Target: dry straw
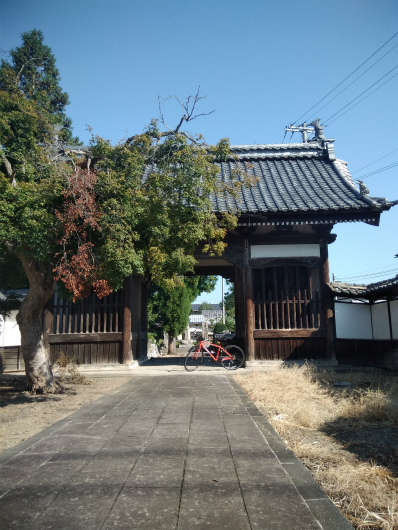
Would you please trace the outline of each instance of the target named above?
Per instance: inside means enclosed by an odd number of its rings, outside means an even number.
[[[331,498],[355,527],[362,530],[375,529],[389,530],[398,529],[398,470],[397,433],[398,417],[396,377],[389,373],[376,370],[353,371],[342,374],[331,370],[317,372],[313,366],[295,366],[269,371],[261,371],[236,376],[237,381],[259,408],[263,410],[270,422],[284,439],[286,443],[304,463]],[[345,383],[345,386],[335,386],[336,383]]]

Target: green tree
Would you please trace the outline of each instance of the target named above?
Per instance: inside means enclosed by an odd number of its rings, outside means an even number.
[[[188,98],[183,117],[175,129],[161,132],[154,120],[145,133],[135,136],[116,146],[98,137],[94,137],[83,158],[72,154],[67,158],[55,157],[51,141],[54,135],[54,123],[59,124],[68,99],[57,85],[59,79],[50,50],[46,47],[45,58],[49,59],[56,83],[46,85],[45,65],[36,62],[36,50],[24,55],[18,49],[12,52],[13,65],[3,62],[0,71],[0,244],[21,261],[29,283],[29,293],[22,303],[17,318],[21,333],[21,342],[29,388],[39,392],[53,389],[53,377],[43,342],[43,315],[45,303],[53,296],[56,280],[69,292],[74,300],[85,297],[93,288],[99,297],[122,287],[124,278],[132,274],[144,275],[148,281],[167,291],[175,307],[179,295],[183,306],[183,276],[193,271],[195,260],[192,253],[200,245],[209,253],[221,253],[225,247],[223,240],[227,230],[236,226],[236,211],[218,217],[213,211],[211,197],[215,193],[236,193],[234,183],[220,183],[214,161],[224,159],[229,153],[228,141],[224,139],[216,146],[206,146],[200,136],[191,137],[180,129],[182,124],[195,118],[194,109],[200,97]],[[36,31],[23,35],[23,51],[28,45],[28,37],[41,44],[42,33]]]
[[[149,330],[160,337],[164,330],[168,333],[169,339],[168,349],[169,353],[173,352],[174,339],[187,328],[192,301],[203,292],[211,292],[214,288],[218,278],[211,276],[187,276],[182,279],[180,286],[167,288],[160,288],[152,284],[150,290],[148,314]]]
[[[71,119],[65,115],[65,108],[69,103],[69,95],[60,88],[60,75],[55,63],[55,58],[49,47],[43,44],[43,33],[39,30],[34,29],[21,35],[23,45],[10,51],[11,63],[2,60],[0,70],[0,89],[8,92],[17,90],[21,92],[27,100],[34,102],[37,109],[44,113],[53,125],[58,125],[60,139],[69,143],[79,143],[78,138],[72,138],[71,128],[72,124]]]
[[[28,289],[28,281],[20,260],[15,255],[8,252],[6,248],[0,246],[0,290],[15,289]]]
[[[234,330],[235,328],[235,299],[234,284],[231,280],[226,280],[227,291],[224,295],[225,320],[225,329]],[[219,305],[222,306],[222,300]]]
[[[203,301],[199,306],[199,311],[208,310],[213,310],[213,305],[210,303],[206,301]]]

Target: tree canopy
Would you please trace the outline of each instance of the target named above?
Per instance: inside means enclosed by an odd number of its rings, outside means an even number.
[[[199,311],[208,310],[213,310],[213,305],[210,303],[206,301],[203,301],[199,306]]]
[[[159,287],[152,283],[149,290],[148,311],[148,319],[149,331],[156,336],[157,340],[163,338],[163,330],[167,333],[171,339],[176,337],[186,329],[189,321],[189,316],[191,309],[191,305],[195,298],[204,292],[208,293],[214,290],[217,279],[215,276],[185,276],[177,287]]]
[[[58,125],[59,135],[61,139],[69,143],[78,143],[78,138],[72,138],[71,127],[72,123],[65,113],[65,108],[69,103],[69,95],[60,88],[60,75],[55,63],[55,58],[50,48],[43,44],[43,33],[36,29],[22,34],[22,46],[9,51],[11,62],[2,60],[0,70],[0,90],[10,93],[21,93],[26,100],[34,103],[35,107],[41,114],[46,116],[53,125]]]
[[[198,94],[183,107],[187,110],[178,126],[172,130],[160,131],[156,120],[152,122],[147,131],[115,146],[95,135],[89,147],[76,149],[54,142],[54,135],[61,125],[70,131],[70,122],[63,113],[69,99],[59,85],[59,75],[51,50],[43,44],[43,35],[39,30],[22,34],[23,46],[10,52],[12,63],[1,62],[0,75],[0,245],[21,262],[29,283],[29,293],[22,304],[18,317],[27,374],[32,388],[41,389],[52,384],[52,377],[42,340],[42,321],[44,304],[51,298],[56,280],[74,300],[86,297],[93,289],[100,297],[122,287],[124,279],[132,274],[140,274],[166,293],[173,307],[184,299],[184,291],[190,283],[183,276],[193,271],[195,260],[192,253],[201,244],[205,252],[220,254],[225,247],[224,237],[228,229],[236,225],[237,217],[234,211],[219,215],[213,211],[211,196],[217,192],[234,193],[234,182],[221,184],[218,179],[218,169],[213,162],[226,158],[229,152],[229,140],[223,139],[215,146],[205,145],[201,137],[188,135],[180,130],[181,123],[195,118],[194,109],[200,98]]]

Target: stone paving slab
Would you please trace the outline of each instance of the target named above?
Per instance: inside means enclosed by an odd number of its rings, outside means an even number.
[[[283,442],[264,417],[230,376],[217,372],[197,374],[178,372],[152,375],[136,373],[128,382],[37,435],[0,455],[0,529],[10,530],[268,530],[353,530],[350,525],[294,455],[284,447]]]

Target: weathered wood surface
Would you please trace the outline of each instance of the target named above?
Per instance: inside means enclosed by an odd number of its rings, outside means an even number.
[[[324,337],[307,337],[283,338],[279,337],[277,338],[255,338],[255,360],[277,360],[281,361],[302,360],[306,359],[317,360],[326,358],[326,342]]]
[[[54,334],[65,333],[77,333],[122,332],[122,293],[116,292],[102,299],[98,299],[94,293],[87,298],[79,302],[74,303],[61,297],[56,293],[52,304],[48,304],[47,309],[53,316],[47,318],[48,325],[51,329],[50,333]]]
[[[89,343],[96,342],[94,343],[103,342],[122,342],[122,332],[109,332],[107,333],[70,333],[50,334],[48,337],[48,341],[50,344],[73,343]]]
[[[79,360],[83,364],[104,364],[121,363],[121,339],[120,342],[80,342],[58,343],[50,344],[50,359],[53,364],[62,353],[67,356],[72,356]]]
[[[336,339],[336,356],[339,364],[351,364],[361,366],[370,366],[386,368],[392,370],[398,370],[398,340],[378,340],[356,339]]]
[[[7,346],[5,347],[0,347],[0,371],[6,372],[24,370],[24,363],[20,346]]]
[[[316,329],[320,328],[322,324],[321,313],[321,303],[318,289],[311,295],[305,290],[302,292],[293,291],[288,293],[281,291],[277,298],[270,290],[266,297],[258,291],[254,306],[255,330],[271,330],[300,329]]]

